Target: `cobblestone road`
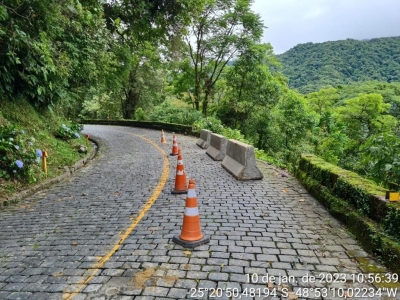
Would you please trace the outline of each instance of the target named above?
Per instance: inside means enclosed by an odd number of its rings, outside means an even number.
[[[36,194],[20,204],[0,212],[0,299],[103,299],[282,299],[297,299],[291,291],[298,294],[298,299],[343,299],[360,291],[358,299],[385,299],[386,291],[379,292],[358,275],[369,265],[386,272],[377,262],[373,261],[341,227],[299,184],[294,178],[284,176],[267,164],[259,163],[265,176],[264,180],[241,182],[236,180],[195,145],[196,138],[177,135],[188,177],[196,179],[196,187],[203,233],[210,237],[210,243],[189,251],[172,242],[172,237],[180,232],[184,210],[186,195],[173,195],[169,193],[174,185],[176,157],[170,157],[172,135],[166,132],[168,144],[159,145],[160,132],[135,128],[85,125],[85,131],[102,144],[98,157],[68,180]],[[267,277],[275,276],[275,284],[266,284]],[[276,292],[276,296],[266,295]]]

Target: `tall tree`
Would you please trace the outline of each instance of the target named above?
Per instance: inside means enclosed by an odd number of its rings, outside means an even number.
[[[235,61],[226,74],[226,80],[229,90],[226,101],[231,113],[231,117],[234,117],[233,127],[237,128],[240,119],[242,127],[246,126],[246,122],[250,115],[257,107],[270,108],[278,101],[283,83],[280,77],[272,75],[270,71],[269,66],[277,64],[271,45],[267,44],[253,44],[239,53]]]
[[[184,63],[183,76],[192,76],[194,85],[193,90],[194,105],[196,109],[200,111],[200,102],[202,106],[203,115],[207,115],[207,108],[215,85],[227,64],[241,51],[248,48],[253,42],[257,42],[261,38],[263,30],[263,24],[259,16],[250,10],[251,1],[247,0],[205,0],[203,9],[200,11],[197,10],[190,14],[190,25],[189,30],[182,36],[187,45],[186,49],[188,57],[188,61]]]
[[[318,122],[318,115],[310,109],[302,96],[293,91],[288,91],[279,101],[272,111],[272,122],[274,127],[273,131],[275,136],[271,143],[275,149],[274,150],[283,153],[285,161],[289,161],[294,158],[297,159],[297,155],[303,152],[307,147],[312,135],[311,133]]]
[[[148,68],[152,65],[153,71],[157,64],[166,56],[165,52],[161,55],[162,49],[166,49],[164,45],[168,42],[169,38],[179,33],[184,27],[187,20],[188,13],[193,10],[199,9],[201,2],[193,0],[151,0],[112,0],[104,4],[106,16],[108,21],[107,24],[114,36],[115,41],[119,44],[117,52],[120,62],[120,74],[122,89],[121,88],[123,117],[128,119],[132,118],[135,112],[143,98],[142,90],[144,86],[142,77],[144,69]]]

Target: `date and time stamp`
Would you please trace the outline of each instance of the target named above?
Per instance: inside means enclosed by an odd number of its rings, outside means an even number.
[[[329,297],[340,299],[355,298],[362,298],[369,299],[379,297],[388,297],[391,299],[396,299],[400,296],[400,292],[397,287],[379,287],[382,286],[396,286],[399,281],[399,276],[395,273],[358,273],[354,274],[336,273],[326,273],[314,274],[306,273],[303,277],[285,276],[274,276],[269,274],[263,275],[254,273],[250,274],[245,274],[247,285],[264,283],[265,287],[221,288],[191,288],[189,292],[189,298],[195,299],[207,297],[209,299],[227,298],[240,299],[259,297],[278,296],[289,299],[307,298],[312,299],[319,299]],[[367,287],[358,284],[374,284],[376,288],[371,286]],[[299,286],[292,290],[291,286]],[[350,287],[340,287],[346,284]],[[354,287],[349,286],[354,285]]]

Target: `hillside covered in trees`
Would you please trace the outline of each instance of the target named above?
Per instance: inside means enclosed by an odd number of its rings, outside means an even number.
[[[299,44],[283,54],[277,56],[282,65],[281,71],[289,80],[289,86],[303,93],[313,92],[319,89],[330,85],[335,87],[339,85],[357,82],[372,81],[395,82],[400,80],[400,37],[391,37],[387,38],[380,38],[368,40],[355,40],[351,39],[318,43],[313,43]]]

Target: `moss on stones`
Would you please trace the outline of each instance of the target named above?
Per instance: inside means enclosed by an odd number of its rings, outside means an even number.
[[[325,206],[333,216],[343,222],[364,248],[368,252],[379,256],[386,265],[393,271],[399,273],[400,271],[400,232],[399,228],[400,220],[400,203],[392,203],[385,200],[385,189],[364,178],[353,172],[347,171],[326,162],[322,159],[313,155],[302,155],[299,163],[299,167],[295,173],[296,176],[309,192]]]

